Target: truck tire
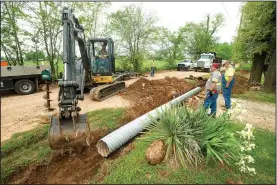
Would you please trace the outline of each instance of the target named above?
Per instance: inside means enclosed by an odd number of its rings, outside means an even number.
[[[180,68],[177,68],[177,71],[180,71]]]
[[[26,79],[21,79],[23,80],[18,80],[15,84],[15,92],[18,94],[22,95],[26,95],[31,94],[35,92],[35,87],[36,87],[33,81]]]
[[[196,68],[194,68],[194,71],[197,72],[199,70]]]

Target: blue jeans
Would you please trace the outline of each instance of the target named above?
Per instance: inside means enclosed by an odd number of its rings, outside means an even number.
[[[214,115],[216,114],[217,104],[218,93],[214,94],[206,98],[204,102],[204,108],[206,109],[211,108],[211,114]]]
[[[228,88],[226,88],[226,85],[227,81],[225,79],[224,73],[222,76],[222,93],[225,101],[225,105],[226,109],[230,109],[231,107],[231,94],[235,81],[234,77],[233,79],[230,83]]]

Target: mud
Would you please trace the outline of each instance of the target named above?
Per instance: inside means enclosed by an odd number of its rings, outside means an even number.
[[[121,95],[124,99],[128,100],[133,101],[130,109],[128,109],[125,121],[130,121],[152,110],[161,105],[166,103],[171,100],[189,91],[194,88],[194,87],[183,79],[179,79],[174,77],[170,78],[166,77],[166,78],[158,80],[149,80],[142,78],[138,80],[123,91],[118,95]]]

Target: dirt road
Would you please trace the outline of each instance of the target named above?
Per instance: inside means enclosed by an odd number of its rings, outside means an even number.
[[[43,105],[46,101],[42,98],[45,92],[41,91],[34,94],[24,96],[20,96],[12,93],[6,95],[2,95],[1,100],[1,142],[5,140],[11,138],[12,134],[29,130],[34,128],[39,125],[39,116],[45,109]],[[117,95],[109,98],[101,102],[96,102],[91,100],[86,92],[84,101],[79,101],[79,104],[82,110],[81,112],[86,112],[106,108],[125,107],[129,105],[129,102]],[[196,77],[205,75],[208,73],[189,71],[191,72],[177,71],[167,71],[155,74],[155,77],[147,77],[147,79],[152,80],[161,79],[167,76],[172,77],[183,78],[192,75],[196,76]],[[54,108],[58,109],[58,102],[57,100],[58,88],[50,89],[54,93],[49,94],[52,100],[51,105]],[[126,87],[138,80],[138,78],[126,81]]]

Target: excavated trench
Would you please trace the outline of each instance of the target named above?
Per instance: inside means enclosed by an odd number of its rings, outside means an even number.
[[[28,184],[64,184],[87,183],[97,172],[103,164],[104,158],[98,154],[95,144],[99,139],[108,134],[107,129],[93,134],[94,139],[92,147],[70,154],[67,151],[63,156],[59,153],[56,153],[47,164],[33,164],[16,172],[8,179],[7,183]],[[122,123],[126,123],[165,103],[182,94],[191,90],[196,86],[202,86],[203,82],[193,85],[190,84],[183,79],[173,78],[167,78],[159,80],[149,80],[141,78],[122,92],[119,95],[126,99],[131,101],[132,103],[131,107],[126,111],[125,119],[121,120]],[[119,150],[113,153],[109,158],[110,160],[127,153],[134,148],[130,145],[126,144],[123,150]]]

